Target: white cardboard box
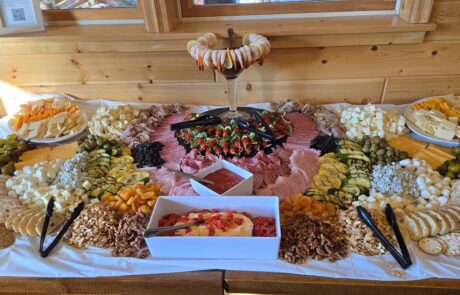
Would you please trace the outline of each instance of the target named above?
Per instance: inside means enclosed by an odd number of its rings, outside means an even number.
[[[253,187],[253,174],[248,171],[233,164],[225,160],[221,160],[201,171],[195,175],[202,178],[220,169],[224,168],[229,170],[244,178],[244,180],[232,188],[220,195],[199,182],[192,179],[190,180],[193,188],[200,196],[247,196],[252,195]]]
[[[276,237],[220,237],[162,236],[146,238],[147,245],[153,258],[174,259],[255,259],[271,260],[278,258],[278,254],[281,235],[279,212],[279,197],[243,196],[221,197],[222,198],[208,197],[186,197],[176,196],[174,197],[160,197],[157,201],[148,228],[153,228],[158,226],[159,221],[162,217],[171,213],[182,214],[191,210],[218,209],[223,211],[226,209],[249,213],[254,217],[258,216],[275,218],[276,228]]]

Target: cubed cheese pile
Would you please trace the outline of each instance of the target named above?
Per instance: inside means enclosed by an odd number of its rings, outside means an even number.
[[[363,195],[359,196],[357,201],[353,202],[353,205],[356,206],[360,205],[369,209],[384,209],[386,206],[386,204],[390,204],[393,209],[398,209],[396,208],[405,209],[411,211],[417,207],[412,200],[407,198],[402,198],[404,197],[393,195],[395,196],[387,196],[381,193],[373,192],[369,196]]]
[[[126,129],[133,119],[137,118],[140,112],[131,105],[121,105],[111,108],[106,108],[102,107],[97,109],[96,113],[93,117],[89,124],[89,130],[91,134],[104,138],[114,140],[112,139],[118,140],[125,129]]]
[[[414,110],[411,114],[411,121],[425,132],[432,135],[445,140],[452,140],[456,137],[460,138],[460,128],[458,125],[458,117],[447,117],[443,112],[436,110],[428,110],[422,109],[420,110]]]
[[[420,159],[414,158],[412,159],[405,159],[400,162],[401,165],[407,169],[416,173],[417,177],[416,181],[421,192],[421,200],[418,200],[418,208],[436,209],[447,204],[451,193],[450,178],[441,176],[438,171],[433,171],[426,161]]]
[[[24,167],[22,171],[16,171],[15,176],[9,179],[6,183],[6,187],[10,190],[9,195],[17,198],[30,209],[42,209],[46,207],[51,197],[55,198],[55,212],[65,213],[72,209],[82,200],[87,201],[87,197],[84,195],[84,191],[80,189],[62,189],[55,185],[52,185],[60,170],[64,161],[62,160],[56,160],[54,161],[46,161],[30,166]]]
[[[349,139],[356,140],[361,140],[363,136],[367,135],[370,136],[378,136],[383,138],[390,139],[396,136],[404,134],[408,131],[405,126],[405,118],[396,111],[385,111],[370,104],[363,107],[352,107],[342,111],[340,121],[347,129],[346,135]]]

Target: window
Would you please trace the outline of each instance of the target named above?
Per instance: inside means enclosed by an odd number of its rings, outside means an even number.
[[[278,14],[305,13],[330,12],[363,11],[395,10],[396,0],[181,0],[182,12],[184,17],[201,17],[218,16],[241,15]]]
[[[134,0],[40,0],[40,6],[44,13],[44,19],[47,21],[70,21],[93,20],[115,20],[138,19],[143,19],[144,15],[142,9],[140,1]]]
[[[137,7],[137,0],[41,0],[40,5],[42,10],[51,10],[74,9],[99,8],[133,8]]]

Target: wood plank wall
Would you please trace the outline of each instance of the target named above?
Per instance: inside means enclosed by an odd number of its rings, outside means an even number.
[[[287,98],[300,99],[316,103],[325,103],[345,101],[355,103],[370,102],[399,103],[408,102],[424,96],[452,93],[460,94],[460,0],[435,0],[431,21],[438,25],[437,31],[428,33],[422,44],[404,44],[352,46],[348,45],[333,47],[286,48],[274,49],[262,67],[255,65],[240,77],[238,85],[239,100],[243,103],[278,100]],[[55,92],[69,93],[85,99],[104,98],[120,100],[159,102],[178,102],[216,104],[225,104],[224,80],[212,71],[199,72],[194,63],[185,51],[176,51],[186,45],[183,41],[171,40],[158,43],[154,41],[92,42],[61,42],[6,44],[0,45],[0,80],[20,87],[28,91],[40,93]],[[170,52],[159,52],[160,46],[163,51],[167,48],[171,48]]]

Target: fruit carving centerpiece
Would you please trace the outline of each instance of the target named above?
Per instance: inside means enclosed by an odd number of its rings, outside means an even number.
[[[237,103],[236,80],[240,73],[256,62],[262,65],[269,54],[271,46],[267,38],[261,35],[253,33],[246,34],[242,39],[243,46],[238,48],[232,48],[233,40],[233,31],[230,27],[228,31],[229,48],[223,49],[214,49],[217,43],[217,39],[216,35],[212,33],[208,33],[194,40],[189,41],[187,45],[187,49],[191,56],[195,59],[200,70],[204,70],[205,68],[214,69],[221,73],[226,78],[227,84],[227,91],[229,107],[229,111],[221,113],[219,116],[222,118],[247,118],[247,114],[237,109]]]

